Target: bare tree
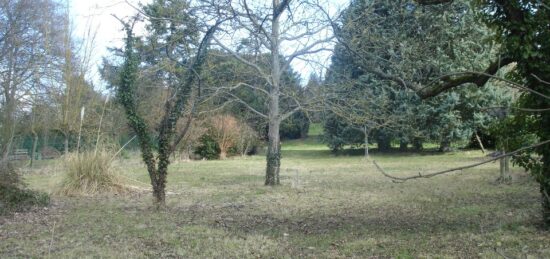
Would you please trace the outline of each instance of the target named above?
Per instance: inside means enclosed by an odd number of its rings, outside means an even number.
[[[16,133],[15,129],[17,122],[16,114],[22,102],[28,101],[35,87],[41,86],[32,81],[37,77],[49,69],[50,53],[46,50],[50,40],[54,39],[57,32],[55,21],[58,16],[58,6],[51,0],[9,0],[0,2],[0,96],[0,145],[1,159],[6,160],[13,145],[13,139]]]
[[[80,111],[87,104],[86,95],[88,89],[89,91],[91,86],[87,77],[91,69],[91,63],[94,46],[96,31],[89,27],[86,34],[79,40],[74,33],[73,22],[71,17],[69,1],[65,5],[65,16],[62,23],[63,31],[62,45],[60,50],[62,59],[59,65],[59,69],[60,75],[58,79],[60,86],[57,97],[60,110],[59,114],[60,116],[58,123],[58,130],[63,136],[64,153],[69,153],[69,143],[72,135],[78,130],[80,121]]]
[[[280,184],[279,174],[281,163],[280,130],[281,122],[309,106],[312,102],[304,102],[292,87],[285,85],[283,78],[285,73],[296,60],[307,60],[309,55],[330,51],[333,38],[330,29],[330,24],[315,13],[320,6],[318,2],[298,0],[274,0],[264,3],[256,2],[252,4],[245,0],[221,4],[215,1],[210,4],[216,8],[215,14],[231,18],[232,22],[220,30],[214,38],[214,44],[247,66],[261,77],[262,81],[255,85],[243,82],[222,89],[229,98],[235,100],[268,122],[268,141],[266,175],[265,184],[271,186]],[[238,98],[232,91],[242,87],[250,88],[258,93],[266,96],[265,112],[256,109],[244,100]],[[245,54],[239,50],[244,41],[252,50]],[[284,100],[290,100],[291,105],[287,107],[280,105]],[[263,55],[268,55],[268,61],[262,60]]]

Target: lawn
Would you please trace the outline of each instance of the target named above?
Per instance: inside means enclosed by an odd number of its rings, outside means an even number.
[[[171,166],[168,182],[167,210],[153,211],[151,194],[144,192],[124,196],[106,195],[95,197],[68,197],[52,196],[52,206],[0,218],[0,257],[43,257],[192,258],[290,258],[313,257],[317,258],[380,257],[410,258],[427,257],[524,257],[537,258],[550,257],[550,235],[540,228],[540,210],[538,186],[527,174],[518,168],[513,169],[513,184],[497,185],[498,164],[492,163],[476,168],[428,179],[395,183],[378,173],[372,164],[359,156],[334,156],[313,137],[308,140],[283,142],[282,186],[273,188],[263,186],[265,158],[260,156],[213,161],[176,162]],[[453,167],[485,159],[480,151],[463,151],[447,154],[428,153],[424,154],[398,153],[387,155],[374,153],[373,158],[390,173],[401,176]],[[63,172],[53,162],[27,173],[25,178],[31,188],[51,192],[60,181]],[[136,154],[117,162],[117,167],[128,185],[148,189],[148,177]]]

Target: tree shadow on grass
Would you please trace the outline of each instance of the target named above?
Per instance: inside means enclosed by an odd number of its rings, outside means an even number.
[[[181,214],[182,218],[193,214],[193,218],[209,219],[207,223],[214,227],[222,228],[233,233],[256,234],[270,235],[276,238],[285,233],[292,235],[332,235],[343,232],[352,233],[357,237],[372,235],[386,235],[398,237],[402,235],[412,235],[427,236],[436,235],[489,232],[495,232],[508,225],[539,228],[539,220],[537,213],[528,209],[533,207],[525,204],[533,204],[532,197],[523,198],[519,197],[510,201],[505,197],[500,197],[496,194],[462,200],[456,208],[464,207],[466,212],[458,213],[454,210],[444,210],[436,207],[414,208],[409,206],[392,204],[375,206],[367,204],[353,206],[334,212],[313,209],[303,213],[293,212],[282,215],[267,212],[256,204],[233,204],[229,203],[222,206],[175,208],[170,213]],[[521,217],[511,217],[504,212],[519,210],[529,212]],[[483,209],[477,211],[467,212],[467,204],[474,204]],[[498,211],[489,205],[499,202]]]

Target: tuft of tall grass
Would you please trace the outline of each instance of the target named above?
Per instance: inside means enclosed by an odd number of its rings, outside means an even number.
[[[122,181],[113,168],[113,159],[114,153],[104,149],[100,149],[95,151],[87,151],[79,153],[73,153],[65,155],[62,162],[65,173],[64,178],[57,193],[63,195],[73,196],[76,195],[93,196],[102,193],[115,193],[119,194],[128,192],[129,188],[122,184]]]

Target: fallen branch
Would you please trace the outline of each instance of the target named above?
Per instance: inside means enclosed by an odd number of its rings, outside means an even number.
[[[374,160],[373,163],[378,170],[385,176],[391,179],[395,182],[400,183],[404,182],[408,180],[423,178],[429,178],[440,175],[456,171],[459,171],[475,167],[495,161],[505,157],[512,156],[516,154],[524,151],[530,149],[545,145],[550,143],[550,139],[530,146],[521,148],[512,152],[497,156],[488,160],[464,166],[458,167],[437,172],[428,174],[424,174],[418,173],[418,175],[407,177],[396,177],[389,174],[381,167]]]

